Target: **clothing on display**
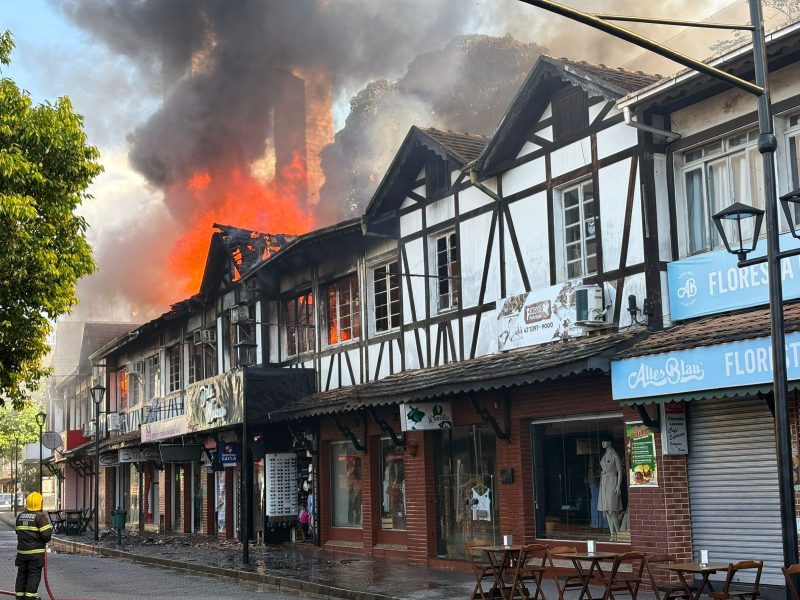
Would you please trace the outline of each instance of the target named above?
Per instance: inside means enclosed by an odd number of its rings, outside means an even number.
[[[609,446],[600,460],[601,475],[597,505],[597,510],[603,512],[618,512],[622,510],[621,496],[618,490],[618,486],[621,485],[623,469],[621,460],[619,455]]]
[[[492,509],[491,490],[486,487],[482,493],[475,488],[471,488],[472,508],[472,517],[473,521],[492,521]]]

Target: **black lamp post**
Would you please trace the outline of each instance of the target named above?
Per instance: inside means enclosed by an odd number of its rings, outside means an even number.
[[[99,449],[100,438],[99,431],[100,406],[103,401],[105,395],[106,389],[102,384],[98,383],[90,389],[95,408],[95,467],[94,490],[94,540],[99,541],[99,480],[100,472]]]
[[[737,256],[740,261],[745,261],[748,253],[754,251],[758,240],[765,211],[739,202],[735,202],[712,216],[713,221],[728,252]],[[745,236],[742,230],[742,223],[748,223],[751,219],[755,219],[752,232],[752,238],[749,244],[745,246]],[[726,223],[734,225],[736,247],[732,247],[725,228]]]
[[[38,489],[40,493],[42,492],[43,474],[43,463],[42,440],[43,429],[47,414],[41,411],[35,417],[39,430],[39,464],[38,485]]]
[[[17,496],[19,484],[18,450],[18,439],[16,436],[14,439],[14,470],[15,476],[13,480],[13,498],[12,500],[14,513],[15,518],[17,514]]]
[[[784,563],[786,567],[798,562],[798,530],[795,512],[791,442],[791,430],[787,400],[788,395],[781,269],[781,259],[800,254],[800,249],[781,252],[779,238],[778,204],[775,175],[775,156],[777,140],[773,130],[773,115],[767,73],[767,54],[761,0],[748,0],[751,24],[737,25],[718,23],[705,23],[667,19],[586,13],[550,0],[519,0],[587,25],[644,48],[756,97],[759,129],[758,149],[762,156],[764,190],[767,252],[765,257],[741,260],[747,253],[740,236],[739,247],[734,253],[740,258],[738,265],[742,267],[763,263],[767,264],[769,283],[769,299],[775,416],[776,451],[779,475],[779,489]],[[754,83],[672,49],[632,31],[616,25],[613,21],[750,31],[752,39]],[[759,215],[751,206],[747,215],[741,212],[737,218],[730,214],[714,215],[723,220],[734,220],[739,228],[743,219],[755,217],[760,225]],[[786,202],[800,203],[800,193],[792,193],[782,198],[785,213],[790,217]]]

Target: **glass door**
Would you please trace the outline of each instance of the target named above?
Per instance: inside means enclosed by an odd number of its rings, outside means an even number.
[[[224,534],[226,530],[226,490],[225,479],[226,471],[215,471],[215,511],[217,534]]]

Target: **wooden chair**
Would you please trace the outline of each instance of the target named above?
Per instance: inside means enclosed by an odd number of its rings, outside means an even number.
[[[729,563],[727,570],[727,575],[722,590],[718,592],[709,592],[708,596],[714,600],[729,600],[733,598],[741,600],[755,600],[759,595],[759,586],[760,578],[763,566],[763,561],[751,561],[741,561],[737,563]],[[744,584],[745,589],[732,590],[731,586],[734,576],[739,572],[745,570],[755,570],[754,580],[752,584]]]
[[[48,516],[53,527],[53,531],[56,533],[64,533],[64,526],[65,520],[60,511],[48,511]]]
[[[559,600],[564,600],[564,594],[569,590],[582,589],[586,580],[586,576],[579,567],[558,567],[554,564],[553,559],[554,555],[563,554],[577,554],[577,547],[561,546],[548,549],[546,556],[552,576],[558,590]],[[587,596],[589,600],[593,600],[591,594],[587,589]]]
[[[675,556],[667,554],[652,554],[646,556],[645,564],[650,582],[652,588],[657,600],[672,600],[681,599],[690,600],[697,590],[697,584],[692,581],[687,583],[689,590],[688,592],[683,582],[679,581],[672,583],[657,583],[651,567],[667,566],[678,561]]]
[[[786,568],[782,566],[782,571],[786,580],[787,588],[789,590],[792,600],[800,600],[800,596],[794,582],[794,576],[800,576],[800,564],[796,564]]]
[[[86,509],[83,514],[80,518],[80,533],[83,533],[89,529],[91,524],[93,527],[93,518],[95,509]]]
[[[522,547],[514,571],[510,594],[512,598],[516,595],[523,598],[535,600],[547,600],[541,585],[546,568],[547,553],[548,547],[542,544],[532,544]],[[532,596],[525,582],[530,582],[534,592]]]
[[[467,557],[468,557],[476,583],[469,600],[475,600],[478,594],[482,600],[488,600],[487,591],[484,591],[482,585],[484,581],[491,581],[491,585],[494,586],[496,582],[496,570],[485,551],[481,550],[482,547],[491,546],[490,542],[483,540],[474,540],[465,544]]]
[[[627,552],[617,556],[614,561],[610,572],[602,577],[605,588],[603,600],[615,600],[614,592],[621,592],[629,594],[632,600],[636,600],[641,583],[646,561],[646,555],[640,552]],[[624,565],[625,569],[621,570]]]

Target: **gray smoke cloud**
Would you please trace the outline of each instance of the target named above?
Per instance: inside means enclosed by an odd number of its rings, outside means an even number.
[[[364,207],[411,124],[490,134],[537,56],[547,48],[551,54],[614,64],[630,58],[631,48],[514,0],[407,0],[395,3],[358,0],[52,0],[68,18],[114,52],[134,62],[143,93],[163,98],[159,108],[143,122],[129,127],[129,162],[163,197],[164,210],[143,214],[135,226],[124,229],[110,227],[97,233],[95,251],[101,272],[82,283],[82,296],[93,296],[95,306],[105,298],[127,300],[141,316],[165,309],[167,297],[178,301],[180,293],[171,294],[164,256],[198,213],[220,209],[223,189],[202,195],[188,193],[183,184],[196,172],[219,173],[254,165],[271,145],[273,132],[282,124],[273,117],[288,72],[325,72],[335,97],[355,93],[345,126],[322,152],[325,181],[319,204],[304,207],[313,211],[315,227],[355,214]],[[670,0],[656,8],[629,0],[575,1],[573,6],[606,12],[668,12],[690,18],[702,9],[689,0]],[[221,214],[217,221],[239,224]],[[467,35],[478,30],[495,36]]]

